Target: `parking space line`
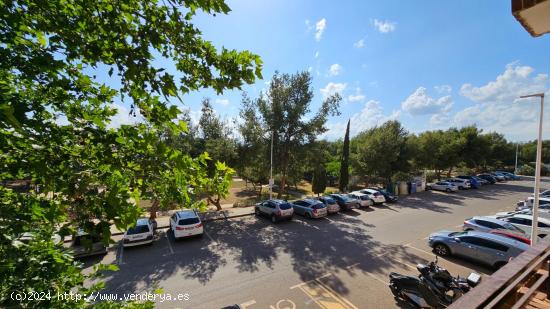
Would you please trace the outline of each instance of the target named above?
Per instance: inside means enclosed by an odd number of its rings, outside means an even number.
[[[348,300],[335,291],[327,285],[318,280],[316,280],[316,283],[322,288],[330,295],[335,299],[348,305],[350,309],[351,308],[354,309],[359,309]]]
[[[173,254],[174,254],[173,248],[172,247],[171,242],[168,236],[168,231],[167,233],[166,231],[165,236],[167,240],[169,249],[172,255]]]
[[[298,288],[307,295],[306,296],[310,298],[309,302],[313,301],[320,307],[324,309],[358,309],[357,307],[329,287],[324,284],[318,280],[313,280],[313,282],[303,285]]]
[[[123,261],[123,254],[124,248],[121,242],[120,242],[118,247],[119,247],[118,253],[117,256],[117,265],[121,265],[124,264]]]
[[[356,263],[345,267],[346,269],[350,269],[355,267],[359,265],[360,265],[360,263]]]
[[[372,274],[368,272],[365,273],[365,274],[381,283],[385,285],[389,285],[389,281],[385,281]]]
[[[433,252],[429,252],[425,250],[418,248],[417,248],[413,246],[408,245],[407,247],[421,252],[425,253],[429,255],[433,255],[434,254]]]
[[[206,236],[211,240],[214,245],[217,245],[217,243],[210,235],[206,230],[205,228],[203,231]]]
[[[329,272],[317,278],[303,282],[300,283],[290,287],[290,289],[294,289],[296,288],[315,281],[318,279],[326,277],[331,275],[333,274]]]

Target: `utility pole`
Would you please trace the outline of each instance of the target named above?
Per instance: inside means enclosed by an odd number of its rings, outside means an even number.
[[[272,199],[272,194],[274,182],[273,177],[273,144],[274,134],[272,130],[271,135],[271,141],[270,160],[270,172],[269,187],[270,189],[269,194],[269,198]]]
[[[516,143],[516,149],[515,164],[514,174],[517,174],[517,170],[518,156],[518,151],[519,143]]]
[[[538,138],[536,159],[535,178],[534,198],[531,234],[531,246],[535,245],[538,237],[538,215],[539,205],[540,183],[541,164],[542,142],[542,129],[543,121],[544,99],[544,93],[537,93],[539,94],[534,94],[522,96],[519,98],[540,97],[540,106],[541,106],[539,122]]]

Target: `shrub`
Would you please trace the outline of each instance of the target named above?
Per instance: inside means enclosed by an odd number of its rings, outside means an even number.
[[[535,175],[535,168],[532,167],[528,165],[524,165],[518,168],[518,172],[520,175],[533,176]]]

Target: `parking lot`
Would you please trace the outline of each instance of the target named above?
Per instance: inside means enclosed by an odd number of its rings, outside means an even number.
[[[430,191],[420,193],[404,198],[397,204],[388,204],[350,211],[311,221],[296,215],[292,221],[273,224],[267,219],[252,216],[205,223],[205,236],[175,242],[164,230],[157,233],[158,239],[150,246],[127,248],[117,245],[111,247],[108,254],[101,259],[102,263],[117,263],[121,270],[107,274],[107,287],[104,292],[117,294],[146,292],[161,288],[167,294],[187,293],[189,301],[157,301],[157,308],[217,308],[238,303],[244,308],[389,308],[397,306],[387,285],[389,273],[417,274],[415,264],[433,260],[435,256],[427,244],[428,234],[442,229],[460,230],[464,219],[476,215],[485,215],[515,208],[515,202],[531,194],[533,181],[523,180],[484,186],[480,189],[450,193]],[[456,258],[440,259],[440,265],[447,268],[453,275],[467,276],[471,271],[490,275],[493,270]],[[85,261],[88,266],[101,260],[93,259]],[[550,182],[543,182],[543,187],[547,187]]]

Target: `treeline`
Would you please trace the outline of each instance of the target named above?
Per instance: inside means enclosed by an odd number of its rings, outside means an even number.
[[[518,149],[518,166],[522,166],[523,174],[532,174],[536,155],[536,141],[517,144],[509,141],[501,134],[494,132],[485,132],[474,126],[427,131],[417,134],[410,133],[397,121],[390,121],[360,133],[353,137],[347,147],[342,139],[334,141],[320,140],[318,136],[327,131],[326,125],[329,116],[339,114],[338,108],[341,97],[337,94],[325,98],[318,110],[312,111],[313,91],[311,85],[312,76],[307,72],[301,72],[294,75],[275,73],[267,91],[254,99],[243,93],[239,119],[223,120],[214,111],[209,99],[204,99],[202,103],[202,115],[197,125],[192,126],[187,136],[181,139],[182,146],[194,155],[207,151],[213,159],[225,162],[236,170],[239,176],[252,184],[261,195],[262,185],[268,184],[270,168],[270,148],[273,134],[273,171],[276,182],[280,188],[296,187],[301,180],[319,180],[321,189],[326,185],[337,186],[342,173],[341,162],[349,162],[348,175],[342,182],[346,184],[353,178],[352,184],[357,181],[383,184],[406,179],[426,171],[430,180],[449,176],[454,172],[466,173],[497,169],[513,170]],[[550,162],[550,141],[544,141],[543,162]],[[341,159],[349,146],[348,160]],[[549,173],[543,167],[543,174]],[[313,185],[319,187],[319,183]]]

